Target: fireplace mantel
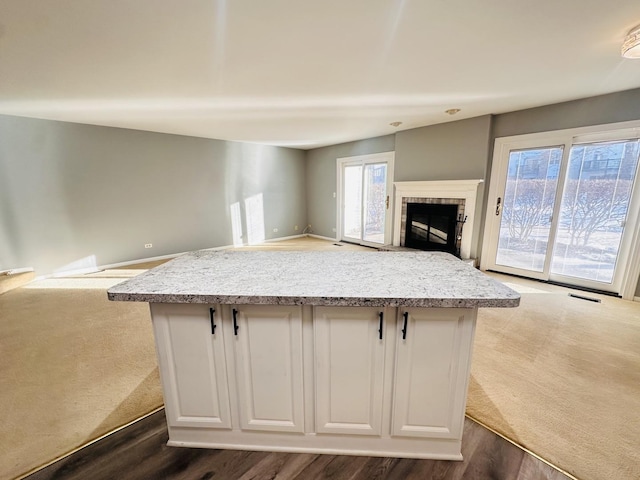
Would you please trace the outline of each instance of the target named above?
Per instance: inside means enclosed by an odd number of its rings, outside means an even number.
[[[462,231],[462,236],[460,248],[461,258],[470,258],[472,233],[474,229],[475,213],[479,185],[484,181],[480,179],[473,180],[418,181],[400,182],[395,182],[395,203],[393,237],[393,245],[399,246],[401,242],[402,199],[407,197],[426,198],[442,198],[465,199],[465,213],[467,220]]]

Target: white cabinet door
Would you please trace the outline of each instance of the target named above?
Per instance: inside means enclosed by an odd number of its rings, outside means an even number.
[[[400,309],[398,313],[398,338],[396,350],[395,382],[392,421],[392,434],[398,436],[409,436],[443,438],[460,438],[462,433],[472,338],[475,321],[475,309],[440,308],[430,308],[426,309]]]
[[[231,428],[229,398],[223,337],[219,312],[212,312],[209,306],[195,305],[181,305],[151,304],[152,316],[164,393],[167,421],[170,426],[185,427]]]
[[[238,393],[240,424],[243,430],[303,432],[304,428],[303,364],[301,307],[289,306],[244,306],[235,306],[230,309],[234,330],[234,334],[232,339],[235,355],[235,367]]]
[[[316,379],[316,432],[323,433],[374,435],[381,435],[384,368],[385,334],[385,321],[389,316],[384,308],[348,307],[316,307],[314,311]],[[396,309],[388,309],[393,316]],[[394,318],[390,318],[392,326]]]

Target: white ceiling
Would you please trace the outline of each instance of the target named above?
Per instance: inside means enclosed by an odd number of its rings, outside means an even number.
[[[640,22],[640,0],[135,0],[0,0],[0,113],[197,136],[305,148],[315,147],[392,133],[400,130],[492,113],[499,113],[640,87],[640,60],[621,59],[620,48],[625,33]],[[454,118],[443,112],[448,108],[462,109]],[[399,129],[388,125],[395,121],[403,122]]]

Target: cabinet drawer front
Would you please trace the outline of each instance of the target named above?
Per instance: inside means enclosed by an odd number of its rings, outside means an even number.
[[[470,360],[470,352],[475,316],[475,310],[450,308],[446,309],[400,309],[398,324],[399,331],[396,355],[395,382],[392,423],[392,434],[398,436],[409,436],[457,439],[461,437],[463,424],[467,382]]]
[[[316,431],[320,433],[329,433],[367,435],[381,435],[383,390],[385,335],[384,314],[382,320],[382,340],[380,337],[381,314],[385,309],[357,307],[315,307],[314,312],[314,325],[316,392]]]
[[[258,430],[300,432],[304,432],[302,329],[301,308],[292,306],[237,306],[231,309],[236,311],[237,334],[233,338],[240,413],[240,425],[243,430]]]
[[[158,347],[158,355],[163,385],[168,425],[183,427],[231,428],[228,385],[227,381],[222,329],[217,329],[212,335],[209,306],[180,306],[152,304],[152,311],[154,330]]]

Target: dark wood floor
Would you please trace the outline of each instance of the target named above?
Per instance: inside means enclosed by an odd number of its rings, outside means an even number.
[[[536,480],[540,479],[569,480],[566,476],[469,419],[466,419],[463,440],[463,462],[367,457],[197,449],[166,447],[168,437],[163,410],[152,415],[81,450],[29,476],[28,480],[63,479],[93,480],[110,479],[154,479],[279,480],[294,479],[373,480],[377,479],[398,480],[453,480],[457,479]]]

